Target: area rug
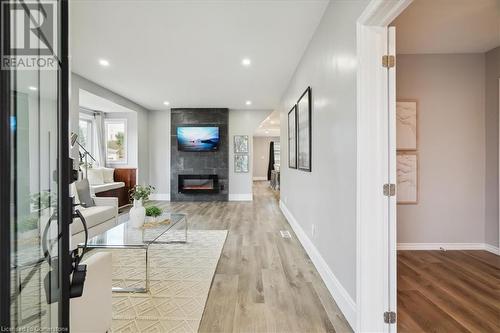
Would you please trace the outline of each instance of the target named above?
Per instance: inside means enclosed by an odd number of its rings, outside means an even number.
[[[124,332],[128,333],[137,332],[197,332],[200,323],[211,284],[222,249],[227,235],[227,230],[189,230],[188,235],[188,244],[154,244],[150,249],[150,292],[146,294],[134,293],[113,293],[113,316],[112,333]],[[145,252],[138,250],[113,250],[113,286],[144,286]],[[161,241],[167,241],[164,237]]]

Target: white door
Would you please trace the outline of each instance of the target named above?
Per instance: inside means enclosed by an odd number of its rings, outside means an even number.
[[[388,289],[388,312],[397,313],[397,237],[396,233],[397,213],[397,202],[396,195],[392,196],[388,196],[388,220],[387,241],[388,246],[387,250],[388,254],[388,280],[389,284]],[[394,57],[394,66],[388,66],[387,74],[388,76],[388,132],[388,184],[397,184],[396,145],[396,70],[397,59]],[[387,54],[395,57],[396,53],[395,27],[388,27],[387,46],[388,44]],[[394,323],[389,325],[389,332],[397,332],[397,325]]]

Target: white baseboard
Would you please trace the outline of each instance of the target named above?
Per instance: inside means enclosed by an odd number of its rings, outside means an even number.
[[[489,252],[493,253],[497,255],[500,255],[500,248],[489,244],[484,244],[484,249]]]
[[[338,280],[329,267],[315,246],[304,231],[283,202],[280,200],[280,207],[287,220],[318,271],[329,291],[342,312],[351,326],[352,327],[356,327],[356,303]]]
[[[170,193],[155,193],[150,195],[150,200],[168,201],[170,201]]]
[[[267,179],[267,177],[253,177],[253,181],[266,181]]]
[[[485,250],[493,253],[498,254],[498,248],[488,244],[480,243],[397,243],[397,250],[440,250],[444,249],[445,250]]]
[[[229,201],[253,201],[253,195],[252,193],[249,193],[245,194],[229,194],[229,198],[228,196]]]

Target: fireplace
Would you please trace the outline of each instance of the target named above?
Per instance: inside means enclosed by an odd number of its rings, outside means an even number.
[[[178,175],[178,193],[219,193],[219,184],[217,175],[199,175],[186,174],[182,175]]]

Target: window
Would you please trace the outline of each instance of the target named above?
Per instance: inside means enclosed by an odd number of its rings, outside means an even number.
[[[106,162],[113,164],[127,164],[127,124],[126,120],[120,120],[116,119],[110,120],[105,121],[106,150]]]
[[[91,155],[94,155],[93,148],[94,147],[93,142],[94,137],[93,133],[93,125],[92,118],[83,116],[81,116],[79,120],[79,126],[78,141],[82,147],[83,146]]]

